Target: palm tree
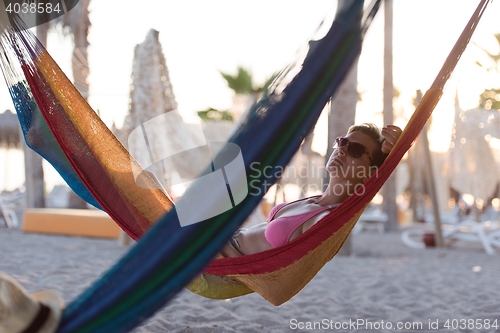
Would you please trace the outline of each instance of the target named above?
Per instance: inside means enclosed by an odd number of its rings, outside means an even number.
[[[254,86],[253,79],[251,72],[238,65],[236,76],[226,73],[220,72],[224,79],[227,81],[228,87],[234,91],[233,101],[231,109],[229,110],[234,120],[238,120],[238,118],[257,102],[258,99],[262,92],[265,91],[270,84],[275,79],[276,74],[274,74],[261,86]]]
[[[85,98],[88,98],[89,86],[87,80],[89,73],[89,69],[87,59],[87,48],[89,44],[87,40],[90,24],[88,7],[91,0],[80,0],[79,4],[66,14],[57,18],[51,19],[50,14],[44,13],[38,14],[37,19],[41,22],[48,22],[37,26],[36,33],[37,37],[44,46],[47,47],[47,37],[49,28],[54,25],[62,24],[64,32],[72,33],[75,45],[73,53],[72,66],[75,85]],[[23,143],[23,147],[25,158],[25,170],[26,182],[27,204],[27,208],[41,208],[45,207],[45,188],[43,168],[41,156],[35,153]],[[71,191],[69,206],[72,208],[86,208],[86,202]]]
[[[493,109],[500,110],[500,98],[497,97],[500,96],[500,88],[486,89],[480,96],[480,107],[484,108],[487,110]],[[490,71],[495,71],[498,73],[500,70],[500,52],[497,54],[493,54],[480,47],[488,56],[495,66],[486,66],[477,61],[476,64]],[[494,35],[500,48],[500,33],[494,34]]]
[[[393,0],[386,0],[384,3],[384,86],[383,90],[384,98],[383,97],[384,102],[383,115],[385,124],[394,124],[393,105],[394,94],[393,73],[393,48],[392,44],[393,26]],[[398,228],[398,222],[396,198],[396,179],[394,173],[385,183],[382,190],[384,201],[384,210],[388,217],[386,229],[390,231],[396,231]]]
[[[89,86],[87,80],[89,73],[89,69],[87,59],[87,48],[89,44],[87,40],[90,25],[88,7],[91,0],[80,0],[78,5],[76,6],[66,14],[57,18],[52,19],[48,13],[39,13],[36,19],[40,22],[48,22],[37,26],[36,31],[37,38],[46,48],[47,44],[47,37],[49,28],[58,24],[62,24],[63,28],[63,32],[72,34],[75,44],[73,53],[72,66],[75,85],[85,98],[88,98]],[[41,208],[45,207],[45,187],[42,160],[43,162],[43,158],[27,147],[22,139],[25,158],[25,170],[27,201],[27,208]],[[70,191],[69,208],[86,208],[86,202],[80,198],[72,191]]]
[[[89,96],[89,89],[88,78],[89,74],[88,55],[88,50],[89,43],[87,39],[90,27],[89,12],[88,8],[91,0],[80,0],[77,6],[76,6],[66,14],[52,21],[52,25],[62,24],[63,32],[73,35],[74,45],[72,60],[72,68],[74,85],[86,100]],[[72,191],[70,191],[68,208],[78,208],[83,209],[87,208],[87,203]]]
[[[231,121],[231,123],[234,119],[230,112],[228,111],[223,111],[212,108],[208,108],[208,109],[202,111],[198,111],[197,113],[199,117],[203,120],[208,121]]]
[[[77,6],[65,15],[61,17],[63,28],[69,30],[74,40],[74,48],[72,58],[72,68],[75,86],[87,100],[89,93],[88,75],[89,77],[88,54],[88,49],[89,43],[87,39],[88,38],[89,30],[91,24],[89,18],[89,12],[88,8],[91,0],[80,0]]]
[[[359,98],[357,87],[357,77],[358,59],[356,59],[346,77],[334,96],[331,101],[330,110],[328,117],[328,133],[327,152],[325,158],[325,164],[326,164],[333,150],[331,145],[335,140],[335,138],[346,133],[351,125],[353,125],[355,121],[355,115],[357,102]],[[352,238],[350,235],[339,252],[340,255],[350,255],[352,251]],[[338,3],[337,8],[342,8],[346,2],[352,0],[339,0]],[[325,174],[324,186],[327,187],[329,180],[329,176]],[[335,110],[342,110],[342,112],[338,112]]]

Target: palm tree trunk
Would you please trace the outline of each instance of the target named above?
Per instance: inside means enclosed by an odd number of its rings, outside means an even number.
[[[384,87],[384,100],[383,115],[385,124],[393,124],[394,120],[393,111],[394,86],[393,81],[393,56],[392,49],[393,21],[393,0],[386,0],[384,4]],[[394,231],[398,230],[398,222],[396,198],[396,173],[393,173],[385,183],[382,190],[384,201],[384,210],[388,217],[388,221],[385,228],[389,231]]]
[[[87,49],[89,44],[87,40],[90,24],[88,17],[88,9],[81,10],[82,14],[79,18],[80,21],[78,26],[81,28],[73,32],[74,36],[74,49],[72,59],[72,68],[75,86],[80,92],[85,99],[88,99],[89,93],[89,89],[88,78],[89,74],[88,55]],[[82,1],[79,6],[89,5],[89,1]]]
[[[43,166],[43,161],[42,157],[29,148],[22,137],[22,143],[25,160],[25,174],[26,200],[27,208],[45,208],[45,188]],[[41,43],[45,46],[47,42],[47,34],[50,24],[46,23],[36,27],[36,34]]]
[[[77,22],[71,22],[71,26],[75,44],[72,57],[72,69],[75,86],[85,99],[88,99],[89,95],[89,89],[88,78],[89,74],[88,55],[87,49],[89,44],[87,38],[89,32],[90,22],[88,16],[88,8],[90,0],[83,0],[77,5],[80,6],[77,17],[72,17]],[[87,203],[76,194],[70,190],[68,204],[68,208],[79,209],[87,209]]]
[[[358,97],[357,90],[357,68],[358,63],[357,59],[335,96],[332,100],[330,113],[328,117],[328,150],[325,159],[325,164],[332,152],[332,144],[338,136],[346,134],[350,126],[354,124],[355,120],[355,114]],[[338,254],[349,256],[352,252],[352,235],[349,236]],[[324,184],[329,184],[326,180]],[[336,110],[343,110],[340,112],[334,110]]]
[[[358,100],[357,83],[357,74],[358,60],[356,60],[343,82],[332,99],[331,104],[330,112],[328,116],[328,140],[327,145],[328,149],[325,158],[325,164],[327,163],[332,151],[332,144],[338,136],[346,134],[350,126],[354,124],[355,120],[356,105]],[[341,255],[350,255],[352,252],[352,236],[349,236],[338,254]],[[324,182],[325,189],[329,182],[329,176],[326,172]],[[338,4],[338,8],[342,7],[344,3],[352,0],[339,0]]]

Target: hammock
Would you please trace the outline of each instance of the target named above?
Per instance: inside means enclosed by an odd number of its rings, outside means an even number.
[[[106,134],[106,128],[41,47],[28,32],[21,34],[10,33],[1,45],[11,45],[22,66],[27,82],[20,80],[13,70],[13,59],[4,51],[2,57],[2,68],[7,79],[18,113],[22,107],[29,109],[19,118],[26,121],[25,138],[33,123],[42,135],[45,127],[40,124],[44,119],[68,162],[62,166],[69,165],[80,180],[106,211],[112,206],[108,201],[109,197],[116,196],[120,199],[119,207],[125,207],[126,212],[114,211],[110,215],[131,234],[139,236],[151,224],[159,210],[170,208],[170,201],[157,190],[139,189],[140,194],[135,193],[132,165],[124,157],[114,160],[116,152],[126,153],[112,136]],[[118,264],[67,308],[58,332],[122,332],[132,328],[151,315],[196,275],[217,252],[260,200],[260,196],[247,196],[243,202],[233,209],[201,223],[180,228],[177,214],[173,210],[164,216]],[[431,88],[425,96],[393,151],[379,171],[378,176],[370,178],[365,184],[363,196],[353,195],[308,232],[282,247],[248,256],[214,260],[204,272],[202,284],[213,289],[204,292],[219,297],[221,288],[231,292],[236,289],[220,283],[227,280],[230,284],[243,283],[261,294],[274,304],[279,304],[292,296],[315,275],[318,269],[338,251],[362,210],[382,185],[420,132],[442,93],[443,87],[468,41],[487,3],[483,0],[456,45]],[[355,28],[362,1],[354,1],[344,12],[315,50],[310,52],[301,70],[285,88],[277,84],[271,94],[258,105],[230,140],[241,148],[245,160],[261,162],[261,167],[285,165],[319,115],[323,106],[340,82],[353,58],[359,53],[361,38],[380,1],[375,2],[362,22],[361,29]],[[202,210],[215,204],[220,193],[212,193],[196,208]],[[108,181],[109,187],[98,193],[90,184],[95,183],[94,177]],[[98,159],[92,166],[101,170],[85,169],[85,164],[77,159]],[[158,201],[141,203],[144,195]],[[273,179],[254,177],[262,183]],[[292,282],[289,277],[304,268],[300,275],[295,275]],[[279,292],[266,294],[266,289],[274,289]],[[33,97],[37,100],[40,111],[33,104]],[[291,72],[284,72],[281,77],[286,79]],[[63,145],[77,145],[73,150]],[[271,280],[281,278],[279,285]],[[64,131],[73,131],[73,135],[66,135]],[[45,145],[50,146],[52,140],[46,140]],[[71,169],[61,167],[71,175]],[[243,293],[239,289],[233,296]],[[287,296],[276,295],[283,291]],[[196,186],[187,192],[196,191]],[[44,118],[35,116],[39,112]]]
[[[301,290],[316,274],[322,266],[336,255],[366,207],[389,177],[405,154],[415,141],[427,121],[442,95],[444,87],[469,41],[475,28],[487,5],[487,1],[481,1],[451,52],[431,87],[426,93],[405,128],[394,148],[376,174],[369,178],[360,189],[303,234],[292,241],[278,248],[250,255],[232,258],[221,258],[214,261],[187,287],[194,292],[207,298],[222,299],[235,294],[242,288],[237,282],[241,282],[251,290],[256,291],[274,305],[279,305],[288,300]]]

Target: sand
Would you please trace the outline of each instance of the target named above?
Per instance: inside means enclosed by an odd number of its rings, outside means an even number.
[[[254,294],[230,300],[209,300],[184,291],[134,332],[310,332],[319,331],[359,332],[500,332],[500,328],[479,329],[479,322],[498,320],[500,326],[500,250],[496,257],[485,254],[479,243],[456,242],[451,249],[430,249],[422,250],[406,248],[402,243],[398,234],[362,233],[354,236],[352,257],[338,256],[326,265],[306,288],[290,301],[279,307],[272,306],[258,295]],[[67,303],[76,297],[125,253],[128,249],[120,246],[117,240],[111,240],[30,234],[0,226],[0,270],[14,277],[29,291],[49,288],[60,292]],[[462,319],[469,320],[470,329],[445,329],[446,322],[457,327]],[[397,322],[403,325],[423,325],[413,328],[396,330]]]

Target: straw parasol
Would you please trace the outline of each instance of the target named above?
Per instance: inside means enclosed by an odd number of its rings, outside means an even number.
[[[128,149],[132,156],[140,162],[150,160],[151,156],[160,156],[165,158],[154,158],[154,165],[141,165],[156,174],[161,182],[168,188],[173,184],[165,184],[165,174],[170,181],[173,170],[182,171],[181,177],[189,180],[194,179],[200,171],[193,167],[193,162],[199,153],[193,148],[207,145],[200,125],[196,128],[186,125],[177,110],[177,106],[166,63],[159,40],[159,32],[152,29],[148,33],[144,42],[136,46],[134,54],[134,61],[132,75],[133,80],[130,95],[130,108],[125,120],[123,129],[120,134],[122,142]],[[147,136],[148,151],[144,149],[141,145],[130,139],[129,135],[142,126]],[[182,152],[181,156],[176,156],[178,152]]]

